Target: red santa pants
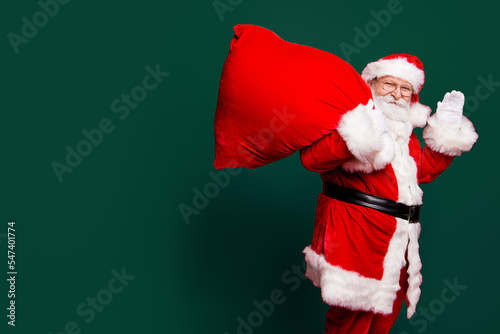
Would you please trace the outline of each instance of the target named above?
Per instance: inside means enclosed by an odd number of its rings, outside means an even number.
[[[397,293],[393,306],[393,313],[385,315],[366,311],[354,311],[335,306],[331,306],[326,315],[326,334],[387,334],[393,325],[397,318],[402,305],[405,293],[407,289],[407,279],[406,266],[401,269],[400,284],[401,289]]]

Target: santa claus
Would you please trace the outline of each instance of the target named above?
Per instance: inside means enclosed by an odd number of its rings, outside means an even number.
[[[414,315],[422,281],[418,241],[421,228],[418,217],[423,193],[418,184],[431,182],[450,165],[454,157],[470,150],[478,137],[471,122],[463,114],[464,95],[457,91],[447,93],[437,107],[436,113],[430,117],[430,108],[418,103],[418,94],[424,83],[423,65],[415,56],[401,54],[388,56],[367,65],[361,74],[372,90],[374,101],[361,105],[343,115],[337,130],[300,151],[301,162],[306,169],[319,172],[324,183],[323,191],[318,198],[314,232],[312,243],[304,249],[307,266],[306,276],[321,290],[322,298],[330,307],[326,319],[326,333],[387,333],[393,324],[405,298],[408,318]],[[413,131],[414,127],[424,127],[423,136],[426,146],[422,149]]]

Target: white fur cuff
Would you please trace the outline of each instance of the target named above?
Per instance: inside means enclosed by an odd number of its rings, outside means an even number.
[[[394,143],[389,133],[383,133],[377,125],[370,112],[374,112],[369,102],[368,105],[360,105],[343,115],[337,130],[346,143],[349,150],[355,157],[342,166],[346,170],[352,172],[362,172],[369,173],[383,168],[394,159],[395,152]]]
[[[423,132],[423,137],[427,145],[434,151],[451,156],[458,156],[465,152],[469,151],[478,138],[478,136],[471,121],[464,116],[463,115],[461,123],[445,123],[437,121],[435,114],[429,118],[428,123]]]

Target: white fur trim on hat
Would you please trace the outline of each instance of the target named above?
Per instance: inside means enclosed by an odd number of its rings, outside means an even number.
[[[424,72],[412,64],[407,61],[403,56],[399,58],[389,59],[384,59],[369,63],[362,72],[361,77],[367,82],[376,78],[388,75],[408,81],[412,86],[415,93],[418,93],[424,82]]]

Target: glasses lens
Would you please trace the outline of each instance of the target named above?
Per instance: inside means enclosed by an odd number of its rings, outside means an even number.
[[[383,82],[383,87],[385,91],[389,92],[393,92],[397,87],[397,85],[393,83],[389,82]]]
[[[401,88],[400,86],[401,95],[405,97],[408,97],[412,95],[412,89],[408,87],[404,86],[402,86]]]

